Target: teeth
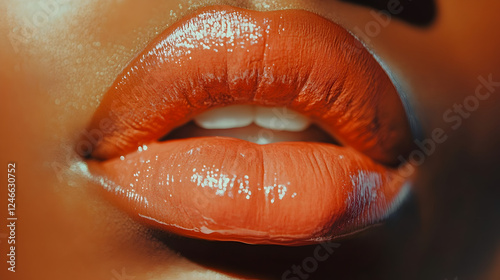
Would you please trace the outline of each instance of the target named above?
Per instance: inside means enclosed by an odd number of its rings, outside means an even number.
[[[280,131],[296,131],[294,132],[302,131],[309,127],[310,123],[308,118],[285,107],[275,107],[271,108],[265,107],[256,107],[256,113],[254,122],[259,126],[270,129]]]
[[[225,129],[243,127],[250,125],[253,121],[254,117],[254,107],[250,105],[234,105],[231,106],[220,108],[210,110],[201,114],[194,119],[195,123],[199,126],[206,129]]]
[[[213,109],[202,114],[194,118],[195,123],[199,126],[206,129],[226,129],[244,127],[254,123],[261,127],[279,131],[292,131],[297,132],[302,131],[308,128],[311,122],[308,118],[302,115],[284,107],[264,107],[248,105],[234,105],[228,107]]]

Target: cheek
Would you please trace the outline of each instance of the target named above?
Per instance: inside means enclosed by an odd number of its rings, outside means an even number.
[[[0,70],[1,90],[5,94],[0,111],[2,134],[0,145],[9,148],[2,152],[1,160],[17,162],[20,183],[17,189],[18,214],[24,225],[17,230],[19,243],[16,254],[25,256],[23,266],[30,268],[24,271],[29,278],[37,278],[40,274],[52,275],[52,279],[69,278],[77,271],[82,279],[96,278],[113,278],[112,269],[120,270],[122,266],[119,262],[131,262],[127,265],[132,268],[137,261],[146,260],[145,256],[155,255],[158,259],[171,260],[172,265],[178,261],[167,248],[158,252],[158,244],[153,244],[149,237],[144,237],[129,219],[109,208],[94,195],[88,182],[73,172],[71,167],[77,159],[73,149],[74,140],[88,121],[102,94],[123,64],[130,59],[138,39],[146,41],[149,33],[135,33],[141,20],[128,22],[129,33],[121,34],[120,26],[112,23],[107,25],[103,17],[104,12],[114,13],[116,18],[123,10],[113,10],[111,4],[104,4],[105,8],[98,1],[82,3],[62,1],[25,1],[21,4],[14,1],[8,1],[8,19],[0,23],[0,36],[9,39],[0,41],[0,60],[3,66]],[[82,270],[80,266],[82,259],[94,259],[93,264]],[[45,274],[54,262],[59,264],[58,273]],[[54,252],[53,258],[44,258],[44,252]],[[152,262],[137,266],[144,268],[146,273]],[[54,6],[39,5],[39,3],[60,3]],[[66,257],[69,250],[76,257]],[[102,248],[115,248],[110,252]],[[143,11],[143,17],[151,11]],[[140,275],[142,271],[136,271],[134,275]],[[132,246],[123,246],[124,242]]]

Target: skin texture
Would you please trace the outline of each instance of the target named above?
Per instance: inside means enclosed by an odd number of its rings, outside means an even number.
[[[89,122],[102,97],[122,68],[161,31],[190,11],[209,4],[229,4],[257,10],[292,8],[313,11],[340,24],[361,38],[360,30],[376,19],[369,8],[331,1],[191,1],[125,1],[118,2],[61,3],[58,12],[37,24],[36,31],[13,43],[11,33],[40,11],[36,1],[5,1],[1,3],[0,36],[0,60],[3,64],[0,70],[2,145],[2,166],[13,160],[18,164],[17,212],[20,222],[17,231],[18,272],[7,279],[117,279],[123,273],[136,279],[224,279],[255,275],[265,278],[280,278],[283,272],[313,255],[315,247],[279,248],[246,247],[238,244],[216,244],[180,239],[145,229],[111,206],[96,193],[97,186],[71,168],[78,158],[72,149],[82,130]],[[481,87],[481,93],[493,92],[473,111],[458,108],[481,84],[478,77],[500,81],[499,58],[500,38],[497,34],[499,2],[483,0],[479,1],[437,1],[439,15],[433,26],[422,30],[393,19],[374,36],[365,37],[364,42],[380,59],[399,82],[422,124],[424,138],[432,138],[436,128],[444,129],[446,137],[412,174],[414,198],[385,225],[356,237],[339,241],[340,245],[314,272],[312,279],[455,279],[499,279],[498,226],[498,185],[496,181],[500,151],[497,146],[500,140],[498,110],[500,103],[497,86]],[[1,253],[6,252],[6,241],[0,238]],[[6,191],[1,191],[0,198],[6,202]],[[3,279],[7,272],[3,269],[0,273]]]

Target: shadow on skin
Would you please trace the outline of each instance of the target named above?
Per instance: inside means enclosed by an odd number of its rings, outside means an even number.
[[[417,231],[418,225],[418,219],[415,205],[413,200],[409,200],[397,214],[392,217],[384,224],[353,236],[322,244],[292,247],[273,245],[252,245],[236,242],[208,241],[177,236],[155,229],[150,230],[151,235],[184,257],[207,268],[235,277],[266,279],[287,279],[291,280],[306,279],[411,279],[411,277],[403,277],[408,271],[398,271],[398,264],[385,259],[389,256],[397,253]],[[404,263],[409,260],[399,260]],[[375,274],[378,278],[373,278]]]

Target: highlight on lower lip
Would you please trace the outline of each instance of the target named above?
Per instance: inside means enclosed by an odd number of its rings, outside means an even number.
[[[93,174],[114,180],[105,180],[104,185],[113,199],[126,208],[131,201],[135,205],[130,214],[169,231],[188,236],[217,240],[278,244],[297,245],[320,241],[332,236],[340,236],[366,226],[374,220],[382,218],[397,200],[403,180],[394,172],[376,163],[350,148],[334,147],[328,144],[293,142],[283,142],[265,145],[260,145],[237,139],[221,137],[200,137],[183,140],[175,140],[164,143],[154,143],[132,154],[100,163],[91,163],[89,167]]]
[[[343,28],[310,12],[293,10],[266,12],[256,12],[225,6],[215,6],[202,9],[174,24],[157,37],[123,70],[105,96],[90,124],[89,131],[94,136],[91,148],[81,153],[89,157],[88,166],[95,179],[102,185],[108,198],[138,220],[177,234],[199,238],[263,244],[299,245],[325,240],[354,232],[379,222],[396,208],[404,191],[404,181],[390,166],[396,162],[398,155],[405,155],[411,146],[411,136],[407,119],[401,102],[390,80],[372,56]],[[330,135],[335,141],[325,143],[311,142],[309,138],[298,135],[290,137],[310,141],[280,142],[262,145],[230,137],[170,137],[173,130],[195,120],[205,127],[227,125],[212,115],[200,115],[211,109],[236,105],[243,109],[257,108],[261,115],[241,111],[239,119],[229,125],[248,124],[254,119],[258,125],[270,126],[266,108],[288,108],[301,117],[282,137],[315,129],[293,132],[304,129],[311,123],[325,131],[317,136]],[[232,111],[221,109],[216,113]],[[342,146],[331,144],[340,141]]]

